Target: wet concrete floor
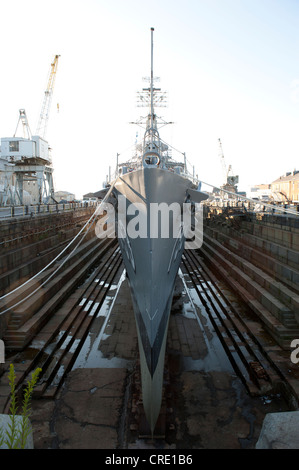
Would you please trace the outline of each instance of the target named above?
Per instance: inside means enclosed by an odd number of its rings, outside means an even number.
[[[32,420],[35,448],[46,449],[196,449],[254,449],[266,414],[270,412],[289,411],[288,405],[280,395],[253,397],[249,396],[241,381],[236,375],[214,331],[192,291],[187,291],[182,277],[178,277],[169,327],[165,371],[165,385],[164,410],[167,416],[164,437],[151,439],[140,436],[137,431],[138,413],[138,396],[136,399],[136,375],[138,378],[138,355],[136,327],[127,280],[122,276],[119,286],[112,287],[112,295],[117,293],[114,302],[112,296],[101,310],[79,356],[62,389],[55,400],[34,399],[32,405]],[[107,321],[105,316],[110,308],[112,313]]]

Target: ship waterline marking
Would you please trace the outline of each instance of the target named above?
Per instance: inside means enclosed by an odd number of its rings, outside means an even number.
[[[182,233],[186,240],[185,249],[194,249],[202,247],[203,237],[203,206],[199,203],[195,203],[193,207],[188,203],[180,204],[176,202],[169,204],[164,202],[158,203],[151,203],[147,206],[142,203],[133,203],[127,204],[125,196],[118,196],[117,215],[114,205],[109,203],[104,203],[97,215],[102,217],[98,221],[95,228],[95,232],[98,238],[116,238],[116,220],[118,220],[118,238],[124,238],[128,237],[132,239],[141,238],[181,238]]]

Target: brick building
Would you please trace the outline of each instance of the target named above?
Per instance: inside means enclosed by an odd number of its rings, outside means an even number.
[[[280,177],[276,180],[271,183],[271,191],[274,199],[283,201],[299,203],[299,171],[294,170],[293,172],[289,172],[285,175]]]

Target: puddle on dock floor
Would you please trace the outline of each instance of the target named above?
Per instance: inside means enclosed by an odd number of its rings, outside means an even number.
[[[200,300],[198,294],[193,286],[191,282],[186,281],[184,276],[181,270],[179,270],[179,276],[176,284],[179,291],[181,291],[182,307],[182,315],[186,318],[196,320],[202,333],[202,339],[205,343],[206,353],[201,359],[194,359],[190,356],[184,356],[184,366],[185,370],[203,370],[207,371],[214,370],[224,370],[233,372],[233,369],[220,341],[219,337],[215,331],[205,307]]]
[[[117,297],[117,295],[125,279],[125,272],[123,272],[119,280],[118,284],[111,285],[108,293],[94,321],[81,350],[73,366],[73,370],[77,368],[130,368],[130,361],[117,356],[111,357],[106,357],[104,353],[101,350],[100,346],[103,341],[109,339],[110,335],[105,332],[110,320],[110,315]]]

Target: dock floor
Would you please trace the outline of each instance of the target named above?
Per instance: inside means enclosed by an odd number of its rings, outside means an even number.
[[[175,300],[170,320],[166,358],[167,380],[165,387],[166,407],[170,421],[165,437],[161,439],[142,439],[134,426],[134,401],[132,397],[133,382],[138,362],[137,337],[129,289],[126,279],[121,286],[104,333],[105,340],[97,350],[96,341],[98,330],[95,322],[87,348],[79,356],[56,400],[40,399],[33,400],[32,422],[34,431],[34,448],[85,449],[142,449],[153,448],[176,449],[238,449],[255,448],[265,415],[270,412],[288,411],[288,406],[281,395],[257,397],[249,396],[241,382],[234,372],[223,351],[203,321],[202,325],[194,320],[189,302],[184,293]],[[182,292],[182,286],[178,284],[178,290]],[[206,342],[205,335],[209,336],[210,341]]]

